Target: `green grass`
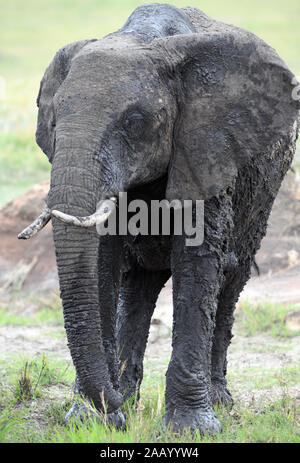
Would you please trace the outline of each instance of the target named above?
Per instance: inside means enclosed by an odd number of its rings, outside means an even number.
[[[145,2],[132,0],[51,0],[51,2],[44,0],[10,0],[0,0],[1,21],[0,40],[0,206],[24,191],[33,184],[48,179],[50,166],[45,156],[35,144],[34,135],[37,115],[36,100],[40,81],[45,69],[57,50],[67,43],[81,39],[94,37],[99,38],[121,27],[134,9]],[[199,8],[214,18],[243,27],[257,34],[276,49],[296,75],[300,76],[300,57],[299,53],[300,31],[300,5],[298,0],[275,0],[271,3],[266,1],[254,0],[250,3],[233,0],[224,1],[218,0],[212,2],[208,0],[178,1],[167,2],[179,7],[190,4]],[[5,90],[1,88],[1,82],[5,83]]]
[[[63,422],[65,414],[70,407],[73,399],[69,392],[74,376],[66,361],[40,356],[33,359],[16,358],[7,362],[4,371],[2,367],[3,378],[10,378],[9,384],[1,387],[0,416],[0,442],[40,442],[93,443],[108,442],[112,443],[159,442],[165,443],[178,442],[300,442],[299,402],[289,394],[289,384],[283,383],[281,378],[286,376],[286,370],[280,370],[273,385],[280,387],[280,393],[277,399],[272,402],[260,401],[252,402],[246,405],[237,401],[232,411],[220,407],[216,408],[216,413],[223,426],[223,433],[214,437],[207,436],[201,437],[198,432],[193,435],[187,431],[181,436],[161,427],[164,410],[164,391],[165,379],[163,375],[155,373],[155,388],[150,364],[145,367],[150,373],[144,377],[141,392],[141,399],[136,412],[128,403],[123,406],[127,419],[127,429],[121,432],[113,427],[105,427],[99,416],[92,412],[86,421],[78,425],[73,419],[66,426]],[[27,361],[28,374],[31,385],[31,392],[30,396],[16,394],[18,382],[22,376]],[[61,385],[62,396],[59,401],[54,395],[51,387]],[[252,371],[253,378],[262,373]],[[273,372],[265,372],[266,376],[274,376]],[[8,374],[12,372],[16,375]]]
[[[288,313],[296,310],[293,305],[284,305],[268,303],[260,304],[255,304],[247,302],[244,302],[241,308],[237,312],[235,318],[237,324],[242,334],[249,336],[261,333],[267,333],[276,338],[285,337],[291,337],[299,335],[300,331],[290,331],[285,325],[284,317]]]
[[[0,308],[0,325],[30,326],[42,326],[40,325],[49,326],[55,326],[57,325],[62,326],[63,322],[62,308],[55,309],[51,311],[44,309],[38,310],[31,315],[20,315],[17,313],[11,313],[5,308]]]
[[[49,179],[50,164],[47,159],[41,152],[35,142],[34,136],[30,130],[26,132],[11,132],[0,135],[0,164],[1,168],[0,173],[0,185],[1,203],[3,204],[7,202],[17,195],[28,189],[34,184]]]
[[[259,391],[268,390],[274,388],[289,388],[300,384],[300,370],[299,366],[287,366],[277,368],[269,368],[266,366],[263,370],[261,366],[257,367],[250,366],[247,368],[231,369],[228,373],[228,379],[229,385],[233,385],[238,382],[244,390],[250,391],[255,390],[261,390]]]
[[[3,442],[120,442],[250,442],[300,442],[299,419],[299,400],[295,396],[295,391],[300,381],[300,371],[297,362],[290,364],[283,360],[272,365],[256,366],[242,361],[240,365],[232,366],[229,361],[228,376],[228,387],[239,396],[232,412],[219,407],[216,412],[223,425],[223,433],[214,438],[197,434],[193,436],[188,432],[180,437],[161,427],[164,408],[165,373],[168,363],[168,358],[162,358],[159,362],[147,361],[144,366],[144,378],[141,391],[141,399],[135,412],[134,407],[125,404],[128,426],[125,432],[105,427],[99,418],[92,415],[88,421],[78,427],[74,422],[64,426],[64,417],[73,400],[72,387],[74,379],[74,368],[71,363],[52,354],[34,356],[12,354],[0,359],[0,436]],[[257,317],[257,307],[248,305],[246,311],[240,310],[236,326],[237,333],[251,336],[260,333],[269,336],[270,343],[259,344],[253,351],[268,355],[270,351],[279,352],[287,352],[292,342],[291,333],[286,333],[282,322],[284,314],[295,307],[282,307],[269,304],[259,307],[259,313]],[[54,325],[59,327],[59,335],[64,336],[61,317],[62,316],[57,293],[49,300],[41,300],[37,309],[27,316],[20,316],[15,308],[8,306],[0,311],[0,325],[5,326],[10,325],[41,326],[40,336],[50,336],[46,328]],[[258,394],[255,402],[251,397],[254,393]],[[264,397],[273,397],[272,403]],[[273,324],[278,324],[275,332]]]
[[[268,344],[267,345],[263,344],[257,344],[244,346],[244,350],[247,352],[262,353],[266,353],[270,352],[271,353],[275,351],[282,353],[289,352],[290,348],[290,344],[286,342],[286,338],[284,338],[284,341],[280,343],[276,343],[272,342],[271,341],[270,337],[268,340]]]
[[[63,313],[59,296],[57,293],[53,293],[46,297],[28,296],[26,297],[22,296],[22,305],[20,310],[15,301],[21,298],[20,292],[17,292],[11,296],[10,302],[5,305],[0,306],[0,326],[14,325],[15,326],[58,326],[63,327]],[[30,314],[25,315],[22,310],[34,305]]]
[[[299,442],[300,433],[297,429],[298,419],[295,404],[289,397],[285,397],[270,405],[262,406],[260,412],[256,410],[237,406],[233,414],[229,414],[227,410],[223,408],[217,409],[217,414],[222,424],[223,432],[216,437],[202,436],[197,432],[193,435],[187,431],[181,436],[161,428],[161,416],[154,413],[154,417],[150,417],[141,412],[129,415],[130,423],[125,433],[114,429],[110,430],[101,426],[96,419],[92,420],[79,428],[73,424],[65,428],[57,427],[52,441],[60,443],[64,442],[73,443],[92,443],[101,442],[134,443],[138,442],[145,443],[182,443],[233,443],[237,442],[241,443],[280,442]]]
[[[26,425],[30,420],[23,418],[27,411],[26,409],[19,411],[14,409],[14,404],[11,404],[2,411],[0,417],[0,442],[5,442],[8,435],[14,434],[20,432],[20,427]]]
[[[74,370],[70,363],[62,359],[58,359],[52,356],[42,354],[31,358],[25,355],[11,355],[1,360],[1,365],[0,370],[2,378],[6,378],[5,382],[2,381],[0,387],[0,408],[6,409],[9,405],[13,403],[19,406],[21,402],[25,407],[33,400],[42,399],[48,395],[48,388],[55,385],[65,386],[71,390],[72,384],[74,380]]]
[[[62,325],[63,321],[62,310],[53,311],[51,312],[45,309],[39,310],[32,315],[28,316],[9,313],[4,307],[0,311],[0,325],[30,326],[37,326],[46,325],[44,326],[53,325]]]

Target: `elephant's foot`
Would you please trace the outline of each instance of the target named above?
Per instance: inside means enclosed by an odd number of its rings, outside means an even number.
[[[117,429],[121,429],[125,430],[126,428],[126,420],[125,416],[121,410],[119,409],[117,409],[117,410],[107,415],[107,421],[110,426],[113,426],[117,428]]]
[[[78,422],[83,422],[87,421],[90,417],[96,417],[102,425],[103,424],[116,427],[118,429],[126,429],[126,421],[123,412],[119,409],[113,412],[106,415],[102,413],[95,411],[91,406],[87,405],[82,401],[75,400],[71,408],[67,413],[65,417],[64,422],[66,424],[72,419]]]
[[[185,429],[189,430],[193,432],[199,430],[201,435],[208,434],[214,435],[222,431],[222,426],[211,408],[206,409],[198,408],[189,408],[175,409],[172,407],[168,406],[167,411],[164,418],[164,423],[171,428],[172,431],[176,432],[181,434]]]
[[[226,386],[226,382],[224,379],[223,381],[217,380],[212,380],[211,391],[211,400],[213,405],[222,405],[229,408],[230,410],[233,406],[234,402],[230,392],[227,388]]]

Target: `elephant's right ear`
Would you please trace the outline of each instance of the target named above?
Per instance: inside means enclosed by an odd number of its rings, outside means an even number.
[[[39,109],[38,114],[38,119],[36,135],[36,142],[47,156],[51,162],[54,154],[55,146],[55,119],[53,109],[53,98],[61,85],[67,76],[69,71],[72,59],[85,45],[98,39],[90,39],[76,42],[66,45],[57,52],[52,61],[46,70],[41,82],[37,101],[37,105]]]

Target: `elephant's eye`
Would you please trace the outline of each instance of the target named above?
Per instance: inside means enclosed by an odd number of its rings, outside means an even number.
[[[141,113],[137,112],[132,112],[128,114],[127,114],[123,121],[123,126],[126,132],[129,136],[129,137],[134,139],[138,138],[142,136],[146,128],[146,122],[144,117]]]

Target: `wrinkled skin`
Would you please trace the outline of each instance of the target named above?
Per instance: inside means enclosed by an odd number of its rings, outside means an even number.
[[[218,402],[229,404],[233,401],[226,385],[226,353],[230,342],[234,308],[243,287],[249,278],[252,261],[266,230],[268,216],[282,180],[291,163],[296,141],[298,105],[291,97],[293,76],[275,52],[257,37],[243,30],[213,20],[195,8],[178,9],[169,5],[155,4],[139,7],[120,30],[100,40],[85,40],[68,45],[57,53],[44,75],[38,98],[39,113],[36,139],[52,164],[51,184],[47,202],[49,209],[80,216],[93,214],[99,201],[126,191],[131,199],[205,199],[205,239],[201,246],[187,247],[184,236],[99,236],[95,227],[84,229],[52,219],[61,295],[68,343],[76,371],[76,391],[89,399],[102,411],[104,399],[111,421],[120,426],[125,423],[120,408],[126,398],[138,393],[143,375],[143,360],[151,318],[158,295],[169,278],[173,278],[174,321],[171,359],[166,375],[166,407],[165,422],[179,432],[185,427],[211,433],[220,432],[221,426],[211,407]],[[79,409],[75,405],[69,415]]]

